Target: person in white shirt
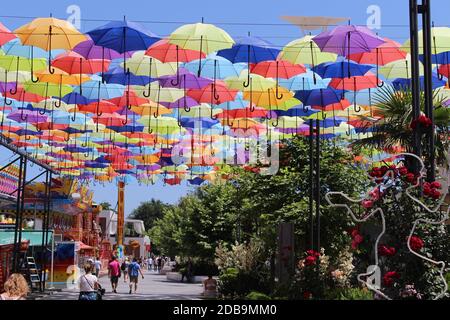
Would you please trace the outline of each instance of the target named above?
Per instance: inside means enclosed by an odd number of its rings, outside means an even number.
[[[95,276],[99,277],[100,271],[102,267],[102,264],[99,257],[97,257],[94,262],[95,272]]]
[[[148,270],[151,271],[152,269],[153,261],[152,257],[149,257],[147,263]]]
[[[85,273],[85,274],[80,277],[79,280],[79,290],[80,288],[79,300],[97,300],[97,290],[99,287],[98,279],[95,275],[91,274],[92,269],[92,265],[90,263],[86,263],[84,267]]]

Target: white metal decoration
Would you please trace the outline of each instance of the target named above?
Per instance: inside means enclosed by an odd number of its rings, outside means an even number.
[[[382,228],[376,239],[375,244],[374,256],[375,264],[370,266],[365,273],[358,274],[357,278],[359,282],[365,285],[371,290],[387,300],[393,300],[381,291],[380,279],[373,279],[380,276],[379,268],[378,244],[386,230],[386,225],[385,214],[381,208],[372,208],[370,212],[361,218],[357,217],[348,204],[342,203],[334,203],[331,199],[332,196],[341,196],[349,202],[355,204],[360,203],[369,196],[370,190],[361,199],[352,199],[342,192],[331,191],[324,196],[330,206],[335,207],[345,208],[355,222],[360,223],[365,222],[377,214],[379,214],[382,222]],[[445,279],[444,274],[446,263],[443,261],[436,261],[417,252],[412,249],[410,243],[412,237],[418,225],[423,223],[436,225],[443,224],[449,219],[450,205],[441,218],[437,221],[421,218],[415,220],[412,228],[407,240],[407,246],[410,252],[416,256],[435,265],[439,266],[439,275],[444,286],[441,292],[433,298],[435,300],[442,298],[448,290],[448,285]],[[429,207],[410,193],[410,190],[421,185],[421,181],[426,175],[426,170],[423,161],[419,157],[414,154],[408,153],[399,153],[396,158],[408,156],[415,158],[420,164],[420,169],[418,177],[415,184],[411,184],[405,191],[406,195],[415,202],[428,213],[436,213],[443,203],[448,192],[448,190],[442,195],[435,208],[430,209]],[[377,183],[374,177],[370,177],[381,189],[394,186],[394,174],[392,170],[388,170],[381,179],[383,183]]]

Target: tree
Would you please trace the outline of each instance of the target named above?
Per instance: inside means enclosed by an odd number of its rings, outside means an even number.
[[[412,116],[412,101],[413,97],[411,89],[405,88],[398,90],[391,86],[386,86],[378,90],[374,98],[375,103],[374,110],[374,114],[380,117],[375,122],[363,116],[361,120],[368,120],[367,122],[372,129],[372,136],[357,140],[352,144],[356,151],[363,147],[373,147],[390,150],[394,147],[399,146],[405,147],[407,152],[413,152],[413,129],[411,128]],[[436,149],[435,147],[436,159],[438,164],[448,166],[447,155],[449,149],[448,128],[450,121],[450,110],[443,106],[444,97],[441,94],[440,90],[435,90],[433,93],[434,116]],[[425,100],[424,92],[421,90],[420,99],[420,107],[422,111],[424,110]],[[422,139],[422,150],[425,150],[426,144],[425,139]]]
[[[149,201],[141,202],[139,206],[133,210],[129,217],[133,219],[138,219],[143,221],[145,226],[146,230],[150,230],[153,226],[155,221],[163,217],[163,211],[171,206],[159,200],[152,199]]]
[[[100,205],[101,206],[103,210],[110,210],[112,209],[112,205],[109,202],[105,201],[103,202],[101,202]]]

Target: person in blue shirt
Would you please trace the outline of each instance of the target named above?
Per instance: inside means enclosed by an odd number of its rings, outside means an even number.
[[[129,289],[129,294],[133,293],[132,292],[132,286],[134,282],[134,293],[136,293],[137,289],[138,280],[139,274],[140,273],[142,277],[142,279],[144,279],[144,275],[143,274],[140,266],[136,258],[133,258],[133,262],[128,265],[128,273],[130,281],[129,283],[130,291]]]

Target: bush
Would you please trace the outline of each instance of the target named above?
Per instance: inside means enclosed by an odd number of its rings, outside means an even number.
[[[251,300],[271,300],[271,297],[263,293],[255,291],[251,291],[246,297],[246,299]]]
[[[339,292],[336,299],[339,300],[373,300],[373,293],[369,290],[366,288],[346,288],[348,289],[344,289]]]
[[[269,293],[269,288],[267,278],[257,272],[253,271],[246,271],[240,270],[236,268],[227,268],[226,270],[222,271],[219,277],[218,285],[218,289],[221,294],[224,298],[242,298],[247,296],[251,291],[255,291],[265,293]]]

